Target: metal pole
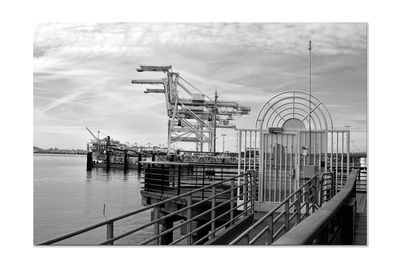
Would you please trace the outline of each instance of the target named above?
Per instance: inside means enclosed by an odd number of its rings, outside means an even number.
[[[312,43],[310,39],[309,42],[309,79],[309,119],[309,157],[309,165],[311,165],[311,53],[312,49],[311,44]]]
[[[214,108],[214,129],[213,136],[214,134],[213,139],[213,151],[215,154],[216,150],[216,130],[217,124],[216,120],[217,108],[217,97],[218,99],[217,91],[215,91]]]
[[[225,150],[225,138],[226,134],[221,134],[221,135],[223,138],[223,151],[222,152],[226,151]]]

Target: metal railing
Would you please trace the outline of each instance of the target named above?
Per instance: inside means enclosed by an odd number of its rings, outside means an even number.
[[[183,241],[186,244],[201,244],[217,235],[223,229],[235,224],[254,212],[254,194],[256,187],[253,172],[249,172],[209,184],[205,186],[143,208],[102,222],[68,234],[41,243],[38,245],[48,245],[57,243],[62,241],[88,232],[101,227],[106,227],[105,240],[99,245],[113,245],[116,241],[150,227],[153,227],[154,233],[145,240],[139,243],[142,245],[147,244],[165,244],[166,239],[170,238],[174,230],[181,228],[186,230],[186,233],[174,240],[169,240],[168,244],[178,244]],[[115,223],[123,219],[136,215],[140,216],[145,212],[153,209],[153,215],[151,221],[125,232],[115,235],[114,227]],[[172,228],[161,227],[166,221],[175,217],[181,218],[175,226],[172,222]],[[170,205],[175,205],[178,207],[175,211],[169,212],[164,208]],[[198,197],[202,191],[208,192],[204,198],[200,200]],[[205,223],[201,224],[196,223],[200,219],[205,219]],[[199,235],[201,231],[205,234]]]
[[[204,199],[206,192],[204,187],[218,181],[222,181],[228,178],[237,176],[237,165],[215,164],[206,164],[179,162],[143,162],[145,174],[143,184],[143,191],[168,197],[181,194],[189,191],[203,187],[202,194],[202,199]]]
[[[366,193],[367,191],[367,167],[359,167],[359,172],[356,181],[356,191],[359,193]]]
[[[267,238],[261,243],[265,245],[270,244],[289,231],[293,226],[298,224],[312,213],[316,211],[323,203],[327,202],[334,193],[332,186],[334,179],[332,173],[325,173],[321,174],[317,174],[312,178],[305,182],[302,186],[274,208],[262,217],[255,223],[229,243],[230,245],[241,244],[251,245],[260,243],[262,237]]]
[[[328,202],[312,215],[294,228],[283,237],[274,243],[274,245],[292,245],[315,244],[331,244],[335,243],[342,244],[352,244],[354,232],[354,219],[355,221],[354,208],[355,203],[350,200],[355,198],[356,188],[356,181],[359,171],[358,169],[353,169],[350,174],[344,187]]]

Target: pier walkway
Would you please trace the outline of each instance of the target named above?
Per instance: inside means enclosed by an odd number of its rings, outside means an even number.
[[[137,238],[135,244],[166,245],[201,245],[289,245],[312,244],[350,244],[363,245],[367,244],[366,233],[366,224],[367,204],[366,185],[361,193],[357,190],[360,178],[360,169],[353,169],[340,188],[334,185],[333,173],[318,174],[307,180],[294,192],[267,212],[262,212],[256,207],[260,204],[256,201],[257,182],[253,171],[219,180],[213,180],[203,179],[198,187],[191,190],[187,188],[175,195],[170,195],[165,199],[159,195],[159,201],[154,201],[156,194],[150,198],[144,194],[144,199],[153,199],[146,207],[99,223],[69,234],[40,243],[39,245],[64,244],[64,241],[100,228],[105,228],[105,240],[99,244],[106,245],[118,245],[121,239],[129,236],[130,240]],[[126,230],[121,227],[141,216],[151,213],[151,219],[148,223]],[[162,181],[170,186],[175,181]]]

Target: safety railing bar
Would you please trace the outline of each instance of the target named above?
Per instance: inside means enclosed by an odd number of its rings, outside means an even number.
[[[252,175],[249,173],[245,173],[229,178],[225,180],[214,183],[201,188],[195,189],[197,190],[190,191],[181,195],[156,203],[140,209],[112,218],[94,225],[85,228],[53,239],[48,240],[37,245],[47,245],[61,241],[92,230],[108,224],[108,223],[115,222],[120,220],[137,214],[142,212],[164,204],[174,200],[176,200],[197,192],[200,192],[206,188],[221,184],[221,183],[229,181],[232,179],[236,179],[245,175]]]
[[[226,204],[230,203],[233,199],[228,199],[228,200],[219,204],[213,208],[207,210],[197,215],[190,220],[187,220],[180,224],[168,230],[163,232],[157,236],[154,237],[150,239],[144,241],[140,244],[145,244],[154,240],[178,228],[193,221],[198,218]],[[163,220],[176,214],[180,212],[182,212],[182,210],[186,210],[190,207],[196,206],[197,205],[201,203],[199,202],[205,202],[204,199],[203,201],[197,202],[196,205],[191,205],[174,212],[162,217],[158,220],[156,221],[152,221],[153,224],[159,221]],[[242,196],[246,194],[245,192],[234,197],[234,199],[238,199]],[[232,211],[243,205],[240,205],[235,207],[232,209],[228,210],[228,213]],[[209,200],[215,197],[209,197],[208,201]],[[230,191],[233,189],[229,189],[225,191]],[[247,203],[251,202],[250,201],[250,200],[246,202]]]
[[[298,214],[294,213],[290,216],[289,217],[289,224],[297,215]]]
[[[187,206],[162,217],[156,220],[154,220],[146,224],[127,232],[113,238],[107,240],[100,244],[101,245],[108,244],[112,242],[116,241],[122,238],[155,224],[181,212],[195,206],[205,202],[212,199],[214,197],[210,197],[207,199],[205,199],[194,204],[190,206]],[[194,217],[190,221],[186,221],[168,230],[163,232],[157,236],[152,238],[150,239],[152,240],[146,240],[141,243],[145,244],[154,240],[180,227],[210,212],[212,210],[208,210],[204,212],[199,214]],[[219,204],[214,208],[217,208],[231,201],[231,199],[229,199],[229,200]],[[234,198],[236,198],[241,196],[244,194],[242,194]]]
[[[211,231],[206,235],[195,242],[192,244],[197,244],[202,241],[206,238],[207,238],[213,234],[217,231],[219,230],[213,229],[215,230]],[[247,210],[243,210],[238,216],[235,217],[239,217],[247,214],[245,213],[251,209],[245,209]],[[229,212],[226,212],[222,214],[215,218],[216,219],[224,216]],[[229,221],[227,222],[225,223],[227,224],[231,222]]]
[[[261,218],[254,224],[251,226],[234,240],[229,244],[235,243],[234,242],[234,241],[239,242],[236,240],[240,240],[244,237],[250,232],[263,222],[277,210],[282,207],[285,203],[285,202],[290,201],[290,199],[294,197],[301,190],[308,184],[312,182],[313,179],[317,179],[318,178],[318,174],[317,174],[312,178],[310,179],[305,183],[301,186],[300,185],[299,189],[294,192],[290,195],[278,205],[273,209]],[[292,204],[297,202],[299,200],[295,200]]]
[[[267,224],[261,231],[249,241],[249,245],[251,245],[258,241],[261,236],[265,234],[265,232],[270,231],[269,227]]]
[[[191,222],[198,218],[202,217],[203,216],[212,211],[212,209],[209,209],[193,217],[189,220],[184,221],[178,225],[175,226],[165,231],[164,231],[158,235],[144,241],[140,244],[146,244],[174,230]],[[228,203],[233,200],[230,199],[229,200],[219,204],[215,207],[215,209]],[[160,218],[163,220],[166,219],[167,216],[168,216],[169,218],[172,213],[168,215]],[[231,211],[230,209],[229,211]]]
[[[283,218],[283,215],[287,214],[285,213],[287,212],[283,211],[275,217],[273,221],[273,223],[276,223],[282,216]]]
[[[238,218],[242,216],[245,212],[244,210],[243,212],[234,217],[234,219],[232,220],[230,220],[221,225],[213,231],[210,231],[208,235],[207,236],[207,237],[215,233],[233,221],[234,221]],[[252,211],[251,210],[251,208],[250,208],[245,211]],[[202,240],[197,240],[200,241]]]
[[[272,241],[273,243],[275,239],[276,241],[276,238],[280,233],[282,230],[286,228],[285,225],[283,225],[273,234]],[[286,232],[288,231],[287,229]]]
[[[200,230],[209,225],[212,222],[206,222],[208,223],[204,224],[201,226],[197,228],[183,236],[171,243],[171,245],[176,244],[176,243],[181,241],[187,237],[193,234],[199,230]],[[239,214],[240,215],[234,217],[234,219],[229,221],[229,222],[234,221],[237,217],[242,216],[244,211],[243,212]],[[240,207],[244,205],[244,203],[241,204],[236,207],[236,208]],[[230,209],[229,212],[231,211]]]

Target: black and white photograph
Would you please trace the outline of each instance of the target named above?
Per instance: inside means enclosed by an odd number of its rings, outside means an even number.
[[[399,234],[396,227],[399,217],[397,207],[400,185],[397,172],[398,160],[398,126],[400,37],[398,33],[398,9],[395,1],[236,0],[168,1],[107,0],[31,1],[18,0],[1,3],[1,58],[1,176],[0,192],[1,266],[65,267],[78,266],[153,266],[157,267],[254,266],[396,266]]]
[[[47,22],[34,24],[33,30],[33,246],[159,246],[166,245],[189,246],[264,246],[337,245],[368,246],[368,162],[368,22],[90,22]]]

